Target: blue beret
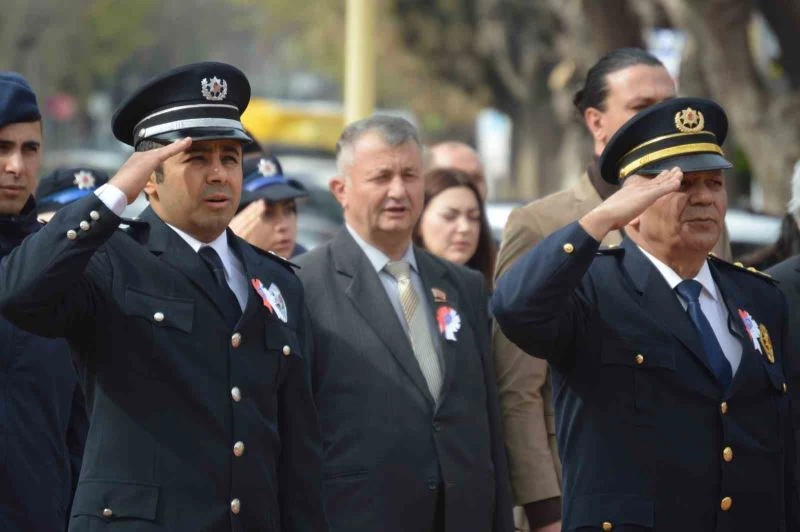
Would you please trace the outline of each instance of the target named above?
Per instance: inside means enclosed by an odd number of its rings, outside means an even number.
[[[2,71],[0,75],[0,128],[12,123],[25,122],[31,122],[40,120],[41,116],[33,90],[24,78],[16,72]]]
[[[74,168],[57,168],[40,180],[35,194],[37,209],[40,213],[45,212],[56,211],[66,205],[91,193],[109,180],[107,173],[97,169],[86,167],[78,167]]]

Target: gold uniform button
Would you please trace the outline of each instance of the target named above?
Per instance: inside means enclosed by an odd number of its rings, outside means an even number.
[[[728,410],[728,406],[727,402],[722,402],[720,405],[720,411],[722,415],[723,415],[727,414]]]
[[[637,354],[635,357],[635,361],[637,365],[640,365],[644,363],[644,356],[641,354]]]
[[[235,498],[230,502],[231,512],[236,515],[240,514],[241,507],[241,503],[239,499]]]
[[[569,254],[573,253],[574,249],[574,248],[573,244],[569,243],[565,243],[562,248],[565,253]]]
[[[102,511],[103,518],[104,517],[109,518],[113,516],[113,511],[109,508],[104,508]]]
[[[732,448],[728,446],[723,449],[723,454],[722,452],[723,460],[726,462],[730,463],[733,459],[733,452]]]
[[[788,389],[787,384],[785,383],[782,384],[782,389],[783,393],[786,393]]]
[[[289,356],[291,353],[291,349],[289,345],[284,345],[282,349],[282,352],[284,356]]]
[[[239,388],[234,386],[231,390],[231,396],[234,402],[238,402],[240,401],[242,396]]]
[[[231,339],[231,343],[232,347],[237,348],[239,347],[241,343],[242,337],[241,333],[237,332],[232,335]]]
[[[234,444],[233,448],[233,452],[236,457],[241,457],[244,453],[245,449],[245,445],[242,441],[238,441]]]
[[[732,506],[732,498],[730,497],[724,497],[721,501],[720,506],[721,510],[726,511],[730,510]]]
[[[604,532],[608,532],[612,531],[613,527],[612,523],[608,522],[603,522],[602,525],[602,529]]]
[[[744,264],[742,262],[738,262],[738,261],[733,263],[734,265],[740,268],[744,268]]]
[[[155,312],[153,316],[153,319],[157,322],[163,322],[165,315],[161,312]]]
[[[76,231],[71,229],[66,232],[66,235],[67,239],[71,240],[75,240],[77,237],[77,233]]]
[[[99,220],[100,218],[99,212],[95,210],[94,210],[89,213],[90,218],[95,221]]]

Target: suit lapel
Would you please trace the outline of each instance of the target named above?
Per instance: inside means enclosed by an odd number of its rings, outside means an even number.
[[[436,321],[436,312],[442,302],[436,300],[433,293],[434,288],[440,290],[447,298],[446,304],[460,313],[457,289],[450,281],[447,269],[432,259],[427,253],[415,248],[415,255],[428,305],[433,315],[434,321],[434,331],[438,331],[438,325]],[[457,342],[448,341],[436,333],[434,340],[434,344],[441,355],[443,378],[443,384],[438,404],[442,404],[443,400],[451,385],[457,361],[458,349]]]
[[[161,260],[186,276],[209,300],[219,312],[221,316],[225,316],[222,308],[219,303],[221,296],[218,292],[216,282],[208,268],[198,254],[174,231],[156,215],[152,208],[148,207],[138,218],[147,223],[149,227],[148,241],[145,246],[153,253],[159,256]]]
[[[677,297],[661,274],[632,240],[626,238],[622,244],[625,249],[625,253],[623,261],[624,267],[641,297],[640,304],[644,310],[644,315],[656,317],[655,323],[674,336],[692,353],[699,363],[706,368],[711,378],[716,382],[716,377],[709,363],[699,335]]]
[[[251,284],[251,279],[258,278],[259,268],[265,259],[249,245],[234,235],[230,229],[227,229],[228,242],[231,249],[238,257],[242,263],[244,269],[247,288],[247,301],[238,325],[239,328],[243,328],[245,324],[260,312],[269,312],[263,305],[261,298],[256,293]],[[270,286],[271,280],[263,278],[261,280],[267,288]]]
[[[411,346],[410,341],[397,316],[378,276],[365,254],[348,232],[346,228],[342,228],[334,239],[331,246],[334,263],[345,293],[352,303],[362,316],[366,325],[372,329],[423,395],[431,406],[434,402]]]
[[[753,343],[739,315],[739,309],[747,311],[751,306],[750,302],[729,278],[719,271],[711,260],[709,264],[713,277],[728,311],[728,327],[731,333],[735,336],[742,346],[742,355],[740,364],[734,377],[728,394],[731,395],[744,386],[749,379],[758,374],[762,364],[761,358],[762,354],[755,350]]]

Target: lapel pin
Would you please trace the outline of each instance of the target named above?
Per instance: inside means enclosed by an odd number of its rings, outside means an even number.
[[[771,364],[775,364],[775,360],[773,346],[766,326],[762,323],[759,327],[761,343],[764,349],[764,353],[767,359]]]
[[[438,303],[446,303],[447,301],[446,293],[440,289],[438,288],[432,288],[431,291],[435,302]]]
[[[754,349],[763,354],[759,340],[761,333],[758,326],[755,321],[748,312],[742,309],[738,309],[738,312],[744,324],[745,328],[753,343]]]

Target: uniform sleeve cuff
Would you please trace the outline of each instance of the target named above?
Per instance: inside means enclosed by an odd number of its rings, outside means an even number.
[[[529,503],[524,505],[525,512],[531,529],[535,529],[557,522],[561,520],[561,496],[551,498]]]
[[[111,211],[118,216],[121,216],[127,205],[127,197],[117,186],[107,183],[98,188],[94,193],[106,206]]]

